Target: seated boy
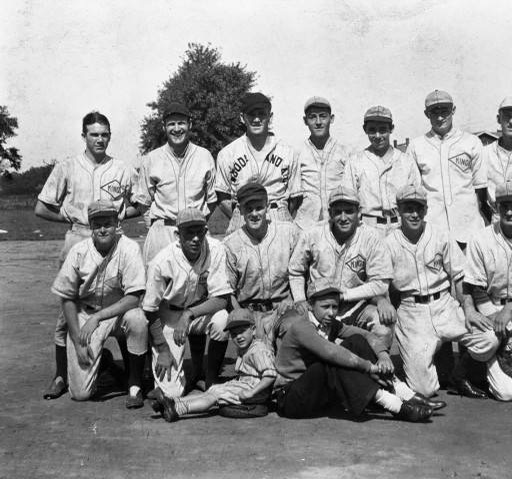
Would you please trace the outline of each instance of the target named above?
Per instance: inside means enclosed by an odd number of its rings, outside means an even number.
[[[173,422],[186,415],[206,412],[218,405],[265,404],[268,400],[277,374],[275,368],[273,355],[269,348],[261,341],[255,339],[255,322],[252,311],[245,309],[237,309],[230,313],[225,331],[228,331],[238,350],[238,356],[235,366],[236,378],[222,384],[213,385],[205,393],[179,398],[171,398],[165,397],[160,389],[156,389],[156,400],[152,406],[155,412],[160,412],[167,422]]]

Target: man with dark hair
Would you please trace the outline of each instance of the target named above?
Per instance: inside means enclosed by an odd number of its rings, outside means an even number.
[[[82,123],[82,137],[85,143],[85,151],[77,156],[57,162],[39,195],[35,210],[36,215],[49,221],[68,223],[71,227],[66,234],[64,245],[59,258],[59,268],[73,245],[91,236],[87,213],[87,207],[91,200],[111,200],[117,208],[119,220],[138,215],[137,210],[131,205],[132,191],[136,176],[135,170],[120,160],[114,159],[106,153],[111,137],[109,120],[99,112],[91,112],[84,117]],[[67,327],[62,312],[58,318],[55,334],[56,356],[56,374],[50,385],[44,394],[44,399],[54,399],[63,394],[67,389],[66,342]]]

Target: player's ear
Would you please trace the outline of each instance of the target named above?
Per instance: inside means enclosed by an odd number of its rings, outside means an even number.
[[[307,118],[305,114],[303,117],[304,124],[307,126]]]
[[[392,133],[393,132],[395,127],[394,124],[391,124],[390,127],[390,133]]]
[[[429,119],[430,119],[429,114],[427,109],[424,110],[424,115]]]
[[[452,115],[455,114],[456,108],[455,104],[454,106],[453,104],[452,111]]]
[[[240,113],[240,121],[243,125],[247,125],[246,124],[243,113]]]
[[[368,134],[367,131],[366,124],[365,122],[362,126],[363,129],[366,134]]]
[[[335,115],[333,114],[331,114],[330,117],[330,123],[333,123],[335,119]]]

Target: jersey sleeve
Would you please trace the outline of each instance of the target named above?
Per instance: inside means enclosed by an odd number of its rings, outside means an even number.
[[[80,280],[79,266],[80,254],[79,249],[77,249],[75,244],[69,252],[62,266],[57,275],[51,288],[51,291],[58,296],[64,299],[73,300],[78,300],[79,296]]]
[[[155,257],[148,265],[146,288],[146,292],[143,300],[142,307],[144,311],[153,312],[158,311],[165,292],[167,287],[173,286],[172,285],[173,280],[165,274],[163,265],[160,252]]]
[[[208,294],[208,298],[232,294],[234,291],[229,282],[228,276],[225,246],[219,242],[214,248],[213,246],[211,252],[212,256],[210,269],[207,280]]]
[[[258,348],[251,356],[251,363],[254,368],[259,374],[261,378],[265,377],[269,377],[273,378],[277,377],[277,373],[275,365],[275,361],[274,356],[270,350],[266,346],[262,345],[262,347]]]
[[[417,164],[411,156],[406,153],[405,153],[410,165],[408,178],[407,180],[409,185],[413,185],[417,187],[421,186],[421,175]]]
[[[151,156],[146,156],[142,158],[141,165],[135,187],[135,192],[133,196],[133,202],[138,203],[144,206],[150,206],[153,201],[155,189],[155,185],[152,183],[149,172],[150,166]]]
[[[146,286],[145,268],[143,262],[142,256],[139,245],[133,241],[127,241],[123,253],[123,260],[121,274],[121,281],[122,289],[125,295],[136,292],[145,290]]]
[[[67,191],[67,162],[65,161],[56,163],[43,188],[38,196],[38,200],[46,204],[57,207],[61,206]]]
[[[297,244],[291,256],[288,269],[290,288],[293,299],[297,302],[306,300],[306,277],[308,273],[311,260],[311,253],[309,243],[309,237],[305,234],[301,234],[298,239]]]
[[[355,156],[351,156],[345,164],[345,168],[341,180],[341,186],[347,188],[347,187],[352,189],[355,191],[359,191],[360,182],[359,181],[359,177],[355,163]]]
[[[464,273],[464,282],[478,287],[487,288],[488,284],[485,266],[485,260],[481,246],[476,238],[472,238],[467,245],[466,254],[466,263]]]
[[[302,191],[301,178],[301,174],[298,155],[294,150],[290,148],[291,150],[292,160],[290,164],[290,169],[288,189],[289,195],[290,198],[299,197],[303,195]]]
[[[473,185],[474,189],[487,188],[487,166],[483,159],[483,146],[481,142],[478,138],[475,138],[473,150],[473,160],[472,167],[473,181]]]
[[[235,292],[238,290],[239,276],[237,265],[237,256],[232,250],[230,245],[225,244],[226,254],[226,270],[229,283],[231,287]]]
[[[452,281],[456,281],[464,276],[465,267],[466,263],[466,259],[462,251],[458,245],[455,240],[447,239],[444,245],[443,250],[443,263],[445,270],[449,275]]]
[[[206,150],[207,159],[209,166],[208,170],[206,173],[205,178],[204,189],[205,193],[206,203],[211,204],[217,202],[217,197],[215,189],[216,174],[215,163],[213,158],[209,151]]]
[[[230,177],[229,153],[224,149],[219,152],[217,159],[217,169],[215,177],[215,184],[214,189],[219,192],[227,194],[232,195],[232,191]]]

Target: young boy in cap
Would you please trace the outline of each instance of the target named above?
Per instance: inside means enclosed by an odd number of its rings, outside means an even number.
[[[326,98],[315,96],[308,99],[304,106],[304,115],[303,119],[310,132],[310,136],[305,141],[299,153],[298,160],[300,170],[303,198],[296,215],[295,222],[300,228],[305,229],[328,217],[328,196],[340,183],[349,153],[346,147],[330,135],[330,127],[335,117],[331,110],[330,102]]]
[[[143,214],[149,209],[149,217],[151,224],[144,246],[143,255],[146,266],[160,250],[175,240],[177,215],[179,211],[188,207],[198,208],[205,216],[211,213],[215,207],[217,199],[214,188],[215,178],[215,164],[212,156],[208,150],[195,144],[190,141],[192,126],[191,113],[183,103],[171,102],[162,115],[163,127],[167,141],[164,145],[148,153],[142,160],[134,201],[138,203],[140,209]]]
[[[88,219],[92,232],[92,237],[77,244],[71,248],[58,275],[53,284],[52,291],[61,298],[62,309],[68,326],[67,347],[67,359],[70,396],[76,400],[86,400],[93,396],[104,342],[111,333],[117,336],[126,335],[128,352],[129,394],[126,404],[127,408],[143,407],[141,384],[148,338],[147,322],[142,311],[138,306],[140,297],[145,289],[145,272],[139,247],[136,242],[118,233],[118,208],[111,200],[97,200],[88,206]]]
[[[220,208],[230,219],[230,223],[226,233],[229,234],[242,226],[242,220],[236,200],[236,196],[240,187],[250,182],[258,182],[266,188],[269,198],[269,206],[272,219],[283,221],[292,221],[292,215],[295,211],[301,196],[300,172],[296,156],[292,148],[277,138],[269,130],[272,115],[270,99],[261,93],[248,93],[242,100],[241,122],[246,126],[246,134],[229,144],[219,152],[217,159],[217,174],[215,188],[218,198]]]
[[[218,405],[263,404],[268,401],[277,374],[275,369],[274,356],[268,347],[261,341],[255,339],[255,322],[251,310],[237,309],[230,313],[225,331],[229,332],[231,338],[237,348],[237,358],[235,366],[236,378],[225,383],[212,386],[205,393],[179,398],[168,399],[159,393],[153,407],[156,412],[161,412],[167,422],[173,422],[186,415],[206,412]]]
[[[358,192],[361,204],[362,221],[366,224],[375,227],[384,236],[398,227],[398,217],[395,198],[398,187],[404,184],[410,184],[421,185],[421,179],[417,165],[411,157],[392,147],[390,143],[390,137],[394,129],[393,118],[390,110],[383,106],[373,106],[367,110],[364,116],[363,128],[368,137],[370,144],[367,148],[351,157],[346,164],[342,183]]]
[[[336,317],[340,303],[340,291],[333,278],[321,278],[311,282],[308,290],[309,312],[304,316],[293,310],[281,317],[276,325],[275,333],[277,350],[276,367],[278,374],[274,387],[279,415],[295,418],[308,417],[326,411],[326,408],[344,406],[352,415],[359,416],[370,402],[374,402],[393,414],[398,419],[416,422],[428,420],[434,410],[446,406],[442,401],[431,401],[409,389],[405,384],[397,380],[393,373],[393,365],[383,343],[371,333],[356,327],[343,325],[337,321]]]

